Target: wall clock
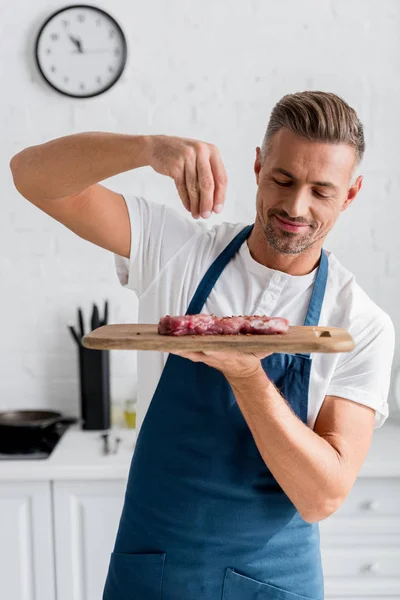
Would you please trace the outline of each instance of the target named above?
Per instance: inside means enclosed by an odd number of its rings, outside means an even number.
[[[101,9],[88,5],[70,5],[52,14],[42,26],[38,34],[35,47],[36,62],[42,75],[52,88],[65,95],[76,98],[87,98],[99,95],[109,89],[118,81],[125,67],[127,54],[127,45],[123,31],[114,18]]]

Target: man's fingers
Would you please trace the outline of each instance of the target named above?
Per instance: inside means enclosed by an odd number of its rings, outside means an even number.
[[[201,361],[202,357],[202,353],[200,352],[191,352],[179,351],[173,350],[175,351],[170,351],[170,354],[173,354],[179,356],[183,358],[186,358],[195,362]]]
[[[217,147],[213,144],[191,139],[166,136],[150,136],[151,140],[150,149],[150,165],[156,172],[171,177],[175,182],[180,197],[185,208],[191,212],[194,218],[198,218],[202,214],[206,219],[212,211],[219,213],[223,208],[227,184],[227,175]]]
[[[225,168],[217,150],[216,150],[211,153],[210,160],[210,165],[212,170],[214,183],[214,197],[213,208],[214,212],[219,213],[222,211],[224,204],[227,185],[227,176]]]
[[[185,149],[184,166],[181,172],[179,171],[174,178],[176,186],[182,201],[186,209],[190,211],[193,217],[197,219],[201,216],[207,219],[213,211],[217,213],[221,212],[224,204],[227,181],[226,171],[216,147],[212,145],[201,144],[197,142]]]
[[[209,157],[201,156],[198,153],[197,160],[197,174],[200,192],[199,214],[204,218],[208,218],[211,214],[213,209],[214,191],[214,180]]]
[[[187,192],[190,202],[190,210],[194,218],[198,218],[200,215],[199,209],[200,199],[200,194],[199,185],[197,177],[196,161],[196,157],[194,154],[193,157],[186,159],[184,172],[186,188]]]
[[[255,356],[257,358],[262,359],[267,357],[271,355],[273,353],[267,353],[269,354],[263,353],[257,353],[251,352],[251,354]]]
[[[174,179],[176,187],[178,191],[180,197],[185,208],[190,212],[190,200],[187,191],[186,185],[183,174],[182,172],[182,176]]]

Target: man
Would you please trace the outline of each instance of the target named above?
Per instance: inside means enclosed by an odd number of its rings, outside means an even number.
[[[305,92],[286,96],[273,109],[262,147],[257,149],[254,169],[258,188],[254,226],[224,223],[209,230],[163,206],[111,191],[97,183],[122,171],[147,166],[174,179],[182,203],[195,219],[222,211],[227,178],[219,153],[213,145],[192,140],[160,136],[139,136],[87,133],[70,136],[25,149],[10,161],[16,187],[28,200],[84,238],[115,253],[120,281],[138,294],[140,322],[157,322],[161,315],[208,312],[220,316],[240,314],[271,314],[288,318],[292,325],[327,325],[347,328],[355,339],[356,349],[347,354],[274,354],[267,356],[239,353],[183,353],[166,357],[161,353],[139,353],[139,424],[141,429],[133,459],[121,521],[104,593],[104,600],[188,600],[323,599],[323,590],[317,522],[329,516],[340,506],[353,485],[368,450],[374,429],[387,418],[387,398],[395,336],[390,318],[359,288],[354,278],[323,245],[329,230],[361,190],[362,176],[354,176],[364,154],[363,128],[354,110],[336,95],[320,92]]]

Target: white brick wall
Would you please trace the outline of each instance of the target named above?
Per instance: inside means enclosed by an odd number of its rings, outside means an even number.
[[[64,4],[53,0],[21,0],[17,3],[1,1],[0,22],[2,44],[0,112],[1,126],[0,175],[3,189],[0,228],[0,252],[2,341],[0,348],[0,407],[52,407],[76,412],[78,405],[76,350],[65,325],[75,318],[77,304],[83,306],[87,314],[91,301],[111,300],[111,322],[134,320],[137,308],[134,296],[118,286],[111,255],[79,239],[26,202],[13,188],[8,166],[9,158],[23,147],[77,131],[98,130],[133,133],[162,133],[196,137],[218,144],[229,175],[229,194],[223,219],[253,221],[255,186],[252,170],[255,146],[260,144],[272,105],[285,93],[313,88],[338,93],[357,109],[366,129],[367,153],[363,166],[364,188],[353,206],[342,216],[326,245],[354,272],[367,292],[400,326],[399,285],[396,275],[396,256],[400,253],[398,232],[400,179],[398,151],[400,90],[400,5],[397,0],[364,1],[292,0],[281,1],[149,0],[142,2],[119,0],[98,3],[123,25],[129,42],[129,59],[124,76],[114,89],[98,98],[83,100],[66,99],[46,86],[35,68],[32,47],[40,22]],[[147,169],[122,175],[106,182],[115,190],[141,194],[180,209],[172,182]],[[112,356],[114,400],[120,400],[135,393],[134,354],[116,351]]]

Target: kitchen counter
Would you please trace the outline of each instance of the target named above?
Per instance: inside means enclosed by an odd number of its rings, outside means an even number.
[[[84,431],[72,426],[65,433],[53,451],[49,458],[38,460],[0,460],[0,481],[83,480],[118,480],[127,478],[136,439],[136,434],[134,430],[124,429],[112,429],[110,435],[110,448],[114,449],[114,439],[118,436],[121,440],[116,454],[103,455],[103,447],[102,432],[96,431]]]
[[[48,459],[20,461],[8,460],[0,461],[0,481],[80,480],[119,480],[127,478],[136,438],[135,431],[126,429],[113,429],[111,433],[111,447],[116,436],[120,437],[121,441],[117,454],[102,455],[103,441],[101,437],[101,432],[84,431],[72,426],[64,435]],[[370,451],[360,473],[360,477],[400,477],[400,421],[389,421],[380,429],[376,430]]]

